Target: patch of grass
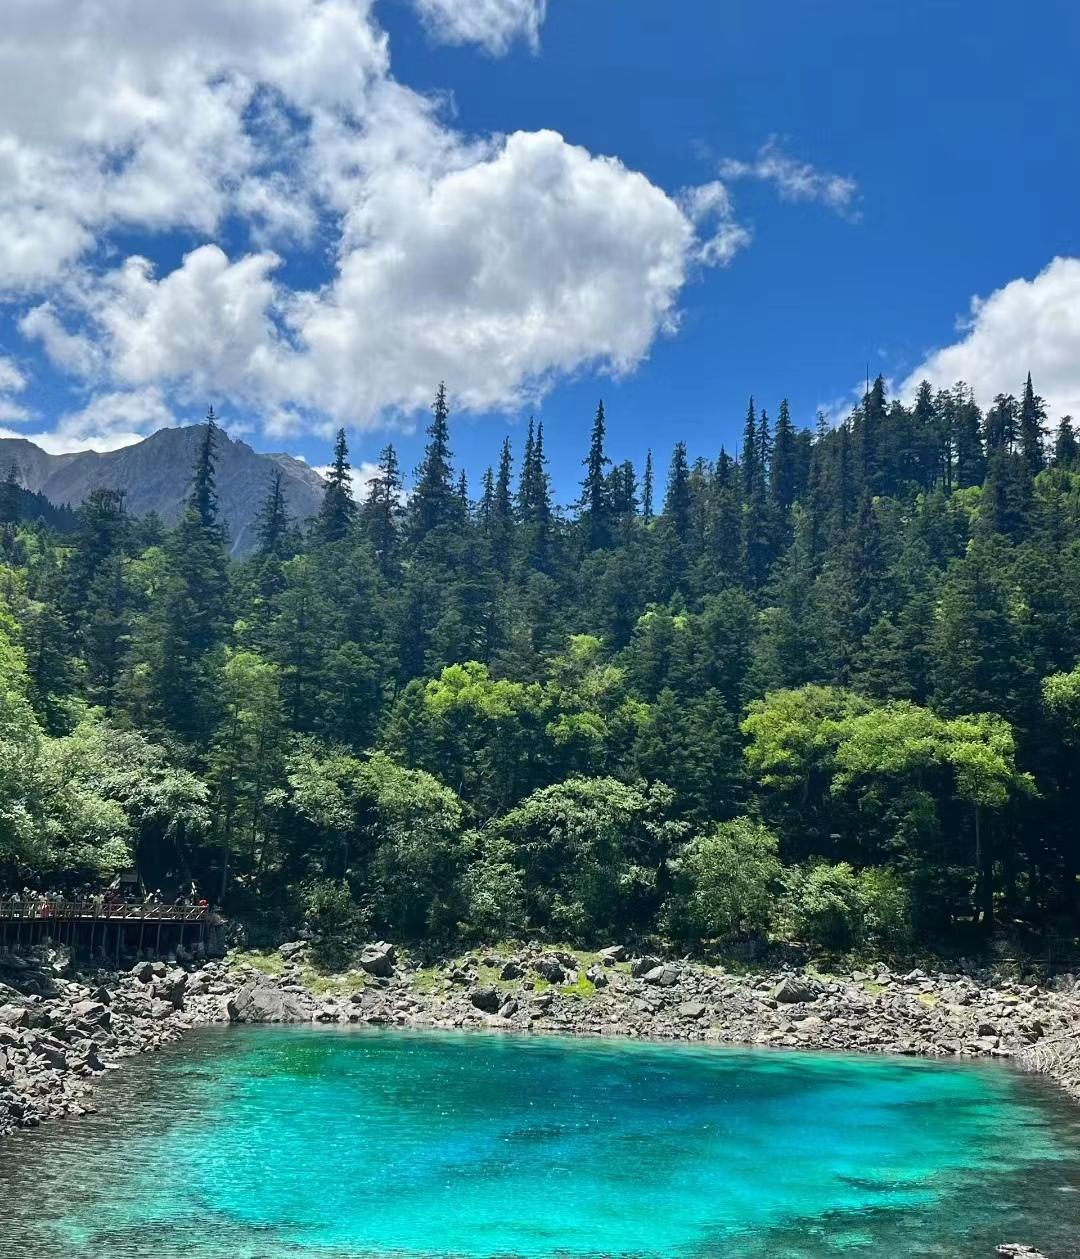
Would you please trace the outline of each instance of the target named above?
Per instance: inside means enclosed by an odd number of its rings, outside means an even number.
[[[863,989],[870,995],[876,997],[880,996],[886,991],[885,986],[873,981],[867,980],[862,983]]]
[[[339,974],[329,974],[323,973],[310,966],[303,966],[300,976],[301,981],[308,990],[317,995],[324,996],[349,996],[364,989],[370,980],[364,972],[352,971]]]
[[[917,1000],[929,1008],[933,1008],[939,1004],[939,997],[934,992],[925,992],[918,994]]]
[[[415,992],[426,995],[435,992],[441,985],[442,971],[434,967],[417,969],[413,974],[411,985]]]
[[[283,973],[284,961],[278,952],[274,951],[239,951],[229,955],[228,960],[234,966],[248,965],[262,973],[269,976],[279,976]]]
[[[593,982],[586,977],[583,971],[579,971],[576,982],[571,984],[565,984],[561,986],[561,993],[565,996],[580,1000],[588,1000],[595,996],[597,990]]]

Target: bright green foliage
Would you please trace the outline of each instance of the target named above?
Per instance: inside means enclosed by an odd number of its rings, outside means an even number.
[[[626,929],[646,921],[656,907],[658,874],[663,857],[681,830],[668,820],[673,795],[667,788],[633,786],[608,778],[573,778],[537,791],[509,813],[489,825],[490,837],[504,842],[521,877],[525,919],[530,925],[577,937]]]
[[[665,906],[665,923],[674,936],[692,942],[706,940],[732,941],[764,936],[772,927],[781,886],[782,869],[778,856],[778,839],[764,825],[744,817],[717,825],[709,831],[690,840],[670,863],[673,885]]]

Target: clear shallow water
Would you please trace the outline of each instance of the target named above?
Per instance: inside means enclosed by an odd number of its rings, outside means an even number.
[[[1047,1084],[995,1066],[949,1066],[914,1061],[467,1034],[259,1028],[205,1031],[172,1050],[127,1064],[101,1090],[102,1113],[24,1134],[0,1146],[0,1256],[112,1259],[338,1259],[360,1257],[624,1256],[705,1259],[714,1256],[989,1256],[1003,1239],[1037,1242],[1056,1259],[1080,1256],[1080,1125],[1072,1107]]]

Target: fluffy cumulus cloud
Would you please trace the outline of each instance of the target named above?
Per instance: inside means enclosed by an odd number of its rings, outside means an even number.
[[[968,383],[985,406],[997,393],[1019,393],[1029,370],[1036,387],[1047,401],[1053,415],[1071,414],[1080,417],[1080,258],[1057,257],[1033,279],[1015,279],[986,297],[972,298],[970,317],[961,325],[962,337],[953,344],[934,351],[905,381],[902,391],[910,396],[923,378],[937,386],[948,387],[960,379]]]
[[[415,6],[432,35],[440,41],[453,44],[476,43],[496,54],[505,53],[515,39],[522,38],[535,49],[539,45],[540,30],[545,17],[547,0],[414,0]]]
[[[6,350],[39,354],[75,391],[72,409],[57,420],[51,446],[118,445],[171,420],[176,408],[211,399],[254,415],[268,435],[406,422],[445,377],[457,406],[481,410],[537,399],[562,375],[590,365],[616,374],[633,370],[658,336],[677,326],[679,294],[695,266],[726,264],[749,240],[720,181],[672,196],[614,158],[592,154],[551,131],[475,137],[454,129],[438,99],[419,94],[391,77],[388,41],[368,0],[203,0],[147,5],[140,0],[8,0],[0,42],[0,298],[14,304],[20,344]],[[413,0],[433,35],[503,53],[514,40],[537,43],[545,0]],[[23,379],[0,374],[0,417],[32,423]],[[133,233],[187,252],[167,266],[121,248]],[[323,268],[325,278],[304,288],[294,278]]]

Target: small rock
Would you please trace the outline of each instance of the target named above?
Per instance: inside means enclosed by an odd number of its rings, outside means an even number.
[[[677,1008],[677,1012],[680,1017],[688,1019],[699,1019],[706,1013],[706,1006],[702,1003],[698,1001],[687,1001],[681,1003]]]
[[[678,983],[680,975],[679,968],[669,964],[661,964],[652,968],[643,975],[644,981],[649,984],[657,985],[661,987],[673,987]]]
[[[604,965],[613,965],[625,961],[628,955],[628,951],[625,945],[620,944],[607,947],[601,950],[599,955]]]
[[[631,975],[634,977],[644,977],[647,973],[660,965],[660,959],[650,955],[647,955],[634,959],[631,965]]]

